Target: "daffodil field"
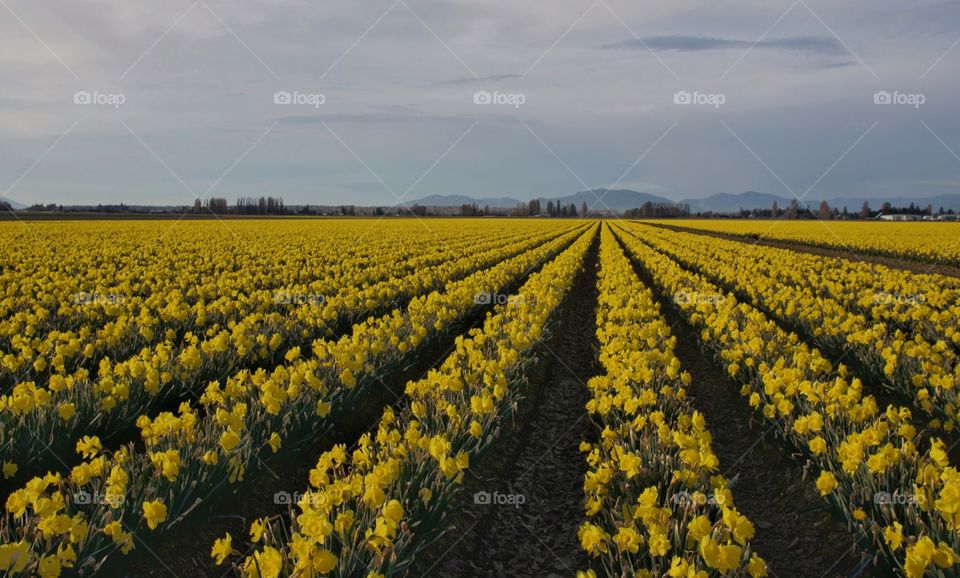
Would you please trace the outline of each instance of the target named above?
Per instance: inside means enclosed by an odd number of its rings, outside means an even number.
[[[849,223],[712,221],[600,221],[581,219],[290,219],[0,223],[0,451],[4,513],[0,527],[0,567],[9,576],[118,576],[379,577],[471,574],[544,575],[677,577],[792,576],[790,561],[812,553],[790,551],[782,536],[827,532],[850,542],[839,558],[812,562],[824,576],[955,576],[960,574],[960,431],[960,278],[918,265],[960,265],[957,226],[947,223]],[[765,472],[812,498],[814,505],[783,504],[787,511],[815,510],[818,525],[788,524],[778,511],[756,506],[764,466],[750,461],[757,445],[784,456],[802,473]],[[521,525],[525,542],[482,555],[464,547],[505,524]],[[548,477],[577,495],[546,520],[536,514]],[[721,435],[732,427],[713,399],[729,392],[747,436]],[[579,400],[555,415],[542,409],[562,384]],[[523,469],[523,451],[537,435],[547,442]],[[559,336],[573,337],[590,359],[580,359]],[[488,489],[513,488],[506,501],[490,501]],[[554,447],[574,448],[575,460],[552,456]]]
[[[957,240],[956,224],[947,222],[922,223],[910,222],[894,222],[890,223],[864,222],[839,223],[822,221],[802,222],[786,220],[768,221],[724,220],[682,221],[682,227],[729,234],[754,239],[768,239],[788,241],[807,245],[841,249],[849,255],[873,254],[907,258],[929,263],[960,264],[960,245]]]

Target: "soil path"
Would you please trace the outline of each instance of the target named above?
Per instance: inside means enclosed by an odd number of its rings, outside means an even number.
[[[597,299],[598,236],[559,314],[550,339],[541,349],[540,360],[528,375],[529,383],[525,398],[521,401],[512,427],[469,474],[459,495],[453,500],[455,529],[428,551],[412,575],[427,576],[545,577],[573,575],[586,565],[576,533],[583,516],[583,477],[587,468],[578,444],[595,438],[594,429],[584,409],[589,396],[584,383],[598,372],[595,348],[595,310]]]

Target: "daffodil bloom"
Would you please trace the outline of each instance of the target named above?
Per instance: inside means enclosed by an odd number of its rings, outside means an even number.
[[[152,530],[156,529],[159,524],[167,519],[167,509],[165,504],[159,500],[144,502],[142,506],[143,510],[143,518],[147,521],[148,527]]]
[[[818,489],[822,495],[828,495],[836,489],[838,484],[835,476],[832,472],[826,471],[822,471],[817,480],[816,483]]]
[[[214,544],[211,551],[211,557],[213,557],[217,566],[221,565],[228,556],[233,552],[231,535],[228,532],[225,537],[217,539]]]

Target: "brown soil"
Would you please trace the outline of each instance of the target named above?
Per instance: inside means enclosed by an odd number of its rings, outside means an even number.
[[[596,437],[584,407],[589,398],[585,382],[598,371],[594,348],[598,238],[588,254],[585,263],[558,314],[558,321],[548,342],[541,347],[538,364],[529,374],[526,395],[521,401],[512,427],[466,476],[463,486],[451,503],[454,529],[426,552],[411,575],[510,577],[571,576],[586,564],[576,534],[583,515],[583,477],[587,468],[578,444]],[[516,504],[476,503],[477,492],[513,496]]]

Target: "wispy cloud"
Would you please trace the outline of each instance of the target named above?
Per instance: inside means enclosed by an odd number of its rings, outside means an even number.
[[[315,114],[289,115],[281,117],[277,119],[281,125],[300,126],[313,126],[325,123],[338,123],[361,124],[379,126],[398,124],[422,124],[426,123],[461,124],[472,119],[464,115],[428,113],[411,106],[398,106],[371,107],[369,110],[353,112],[319,112]]]
[[[819,54],[829,56],[844,55],[848,53],[836,38],[820,36],[793,36],[762,40],[757,42],[735,39],[701,36],[667,35],[647,37],[641,40],[635,39],[604,45],[603,49],[629,49],[684,52],[694,52],[749,48],[768,49]]]
[[[501,74],[475,78],[473,77],[462,77],[455,79],[436,83],[439,85],[460,85],[479,84],[493,82],[499,82],[504,80],[521,78],[520,74]]]

